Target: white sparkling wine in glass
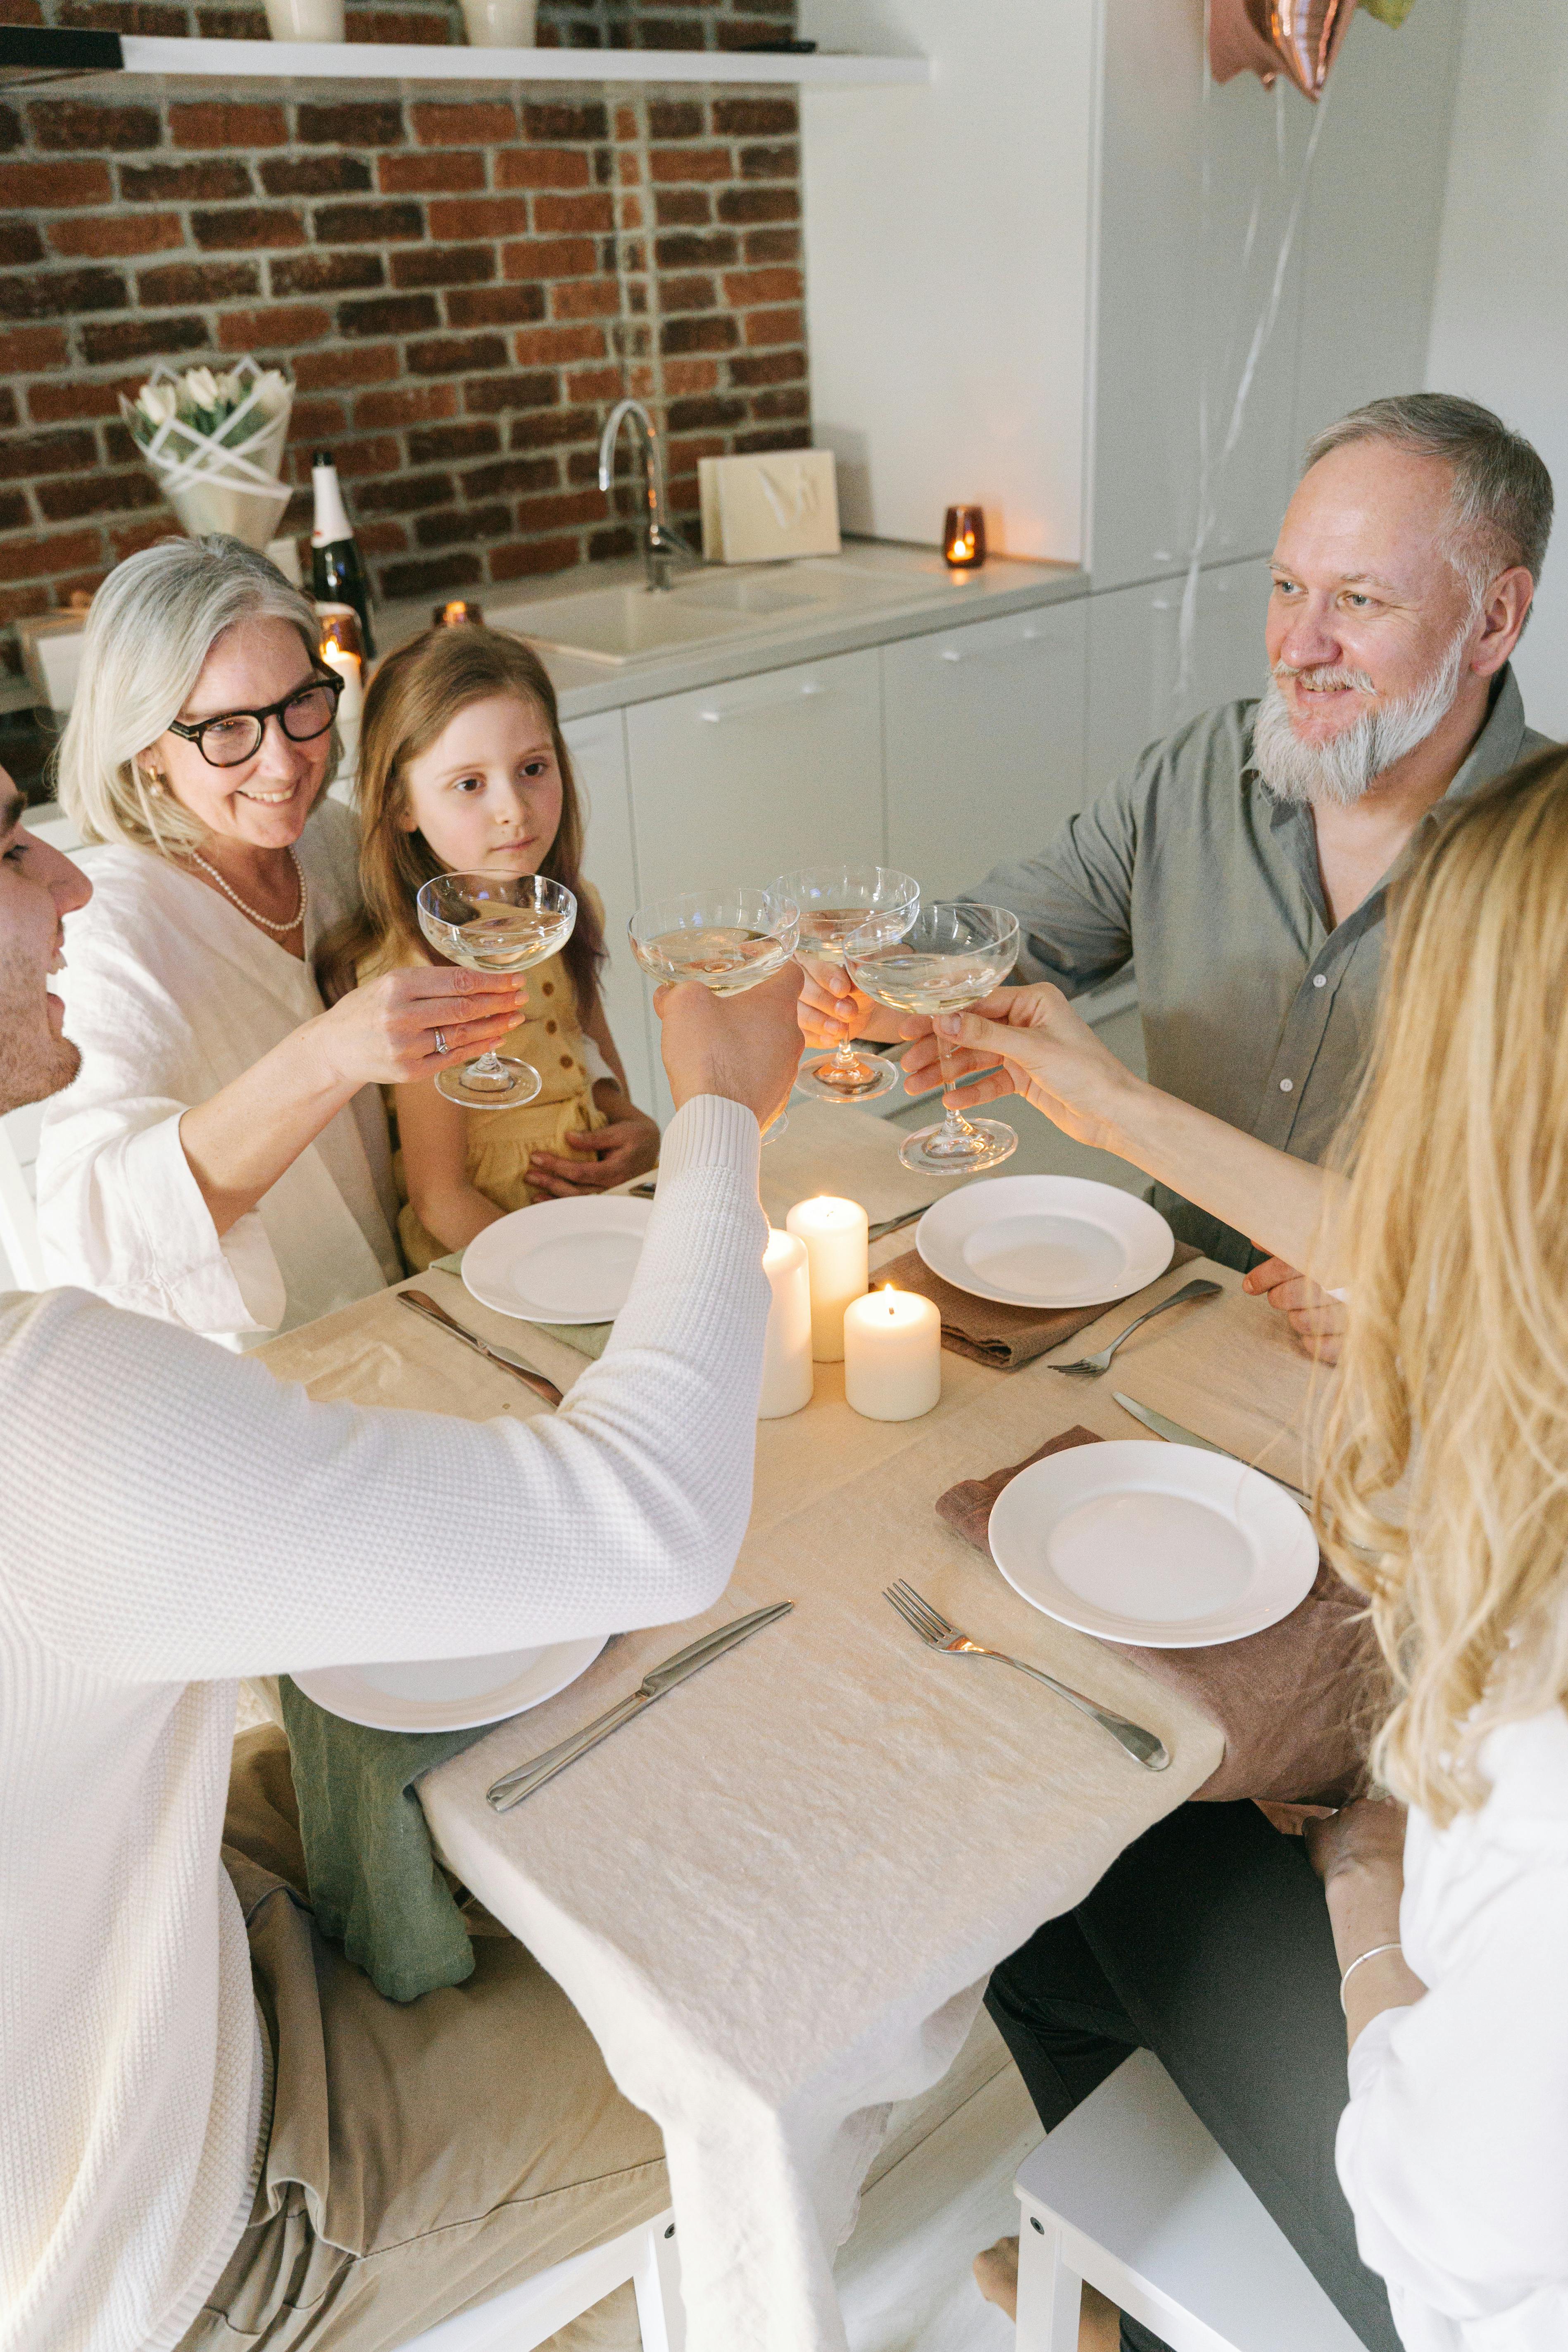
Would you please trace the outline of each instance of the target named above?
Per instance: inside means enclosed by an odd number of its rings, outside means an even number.
[[[426,938],[443,955],[471,969],[489,971],[518,971],[545,961],[565,944],[574,928],[574,919],[527,908],[504,908],[455,925],[422,916],[421,926]]]
[[[1000,957],[966,950],[954,953],[921,951],[898,944],[855,957],[852,974],[864,991],[895,1010],[931,1015],[967,1009],[983,1001],[1005,977],[1015,959],[1012,953]]]
[[[778,935],[739,927],[713,926],[668,930],[636,944],[639,960],[655,977],[674,982],[694,981],[720,995],[729,995],[747,990],[778,971],[790,958],[791,949]]]
[[[864,929],[868,920],[867,909],[858,907],[829,907],[803,911],[800,934],[800,950],[815,959],[842,966],[847,943],[856,932]]]

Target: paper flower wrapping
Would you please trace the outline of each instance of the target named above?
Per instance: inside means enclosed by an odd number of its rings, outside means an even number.
[[[121,395],[121,411],[148,466],[190,536],[226,532],[260,550],[274,536],[292,488],[279,479],[294,390],[286,373],[246,358],[228,370],[200,366],[174,372],[161,363],[132,400]]]

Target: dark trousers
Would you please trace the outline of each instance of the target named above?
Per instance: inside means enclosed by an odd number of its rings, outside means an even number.
[[[1251,1804],[1186,1804],[1126,1851],[1079,1910],[1047,1923],[993,1974],[986,2001],[1049,2131],[1140,2045],[1152,2050],[1370,2352],[1401,2352],[1383,2283],[1359,2262],[1352,2219],[1334,2171],[1334,2133],[1347,2096],[1344,2028],[1338,1998],[1338,1970],[1323,1895],[1300,1841],[1279,1835]],[[1122,2319],[1122,2352],[1165,2352],[1160,2340],[1139,2322]]]

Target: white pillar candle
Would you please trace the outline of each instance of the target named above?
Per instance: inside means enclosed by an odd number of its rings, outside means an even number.
[[[805,1244],[809,1266],[813,1357],[819,1361],[838,1361],[844,1359],[843,1315],[849,1302],[865,1295],[868,1279],[868,1223],[866,1210],[855,1202],[831,1196],[819,1196],[795,1204],[787,1213],[785,1227]]]
[[[941,1395],[941,1318],[936,1305],[928,1298],[886,1286],[852,1302],[844,1315],[845,1395],[849,1407],[866,1417],[890,1422],[913,1419],[931,1411]]]
[[[810,1402],[814,1390],[809,1274],[805,1244],[795,1235],[771,1228],[763,1264],[773,1292],[766,1329],[759,1419],[784,1418]]]

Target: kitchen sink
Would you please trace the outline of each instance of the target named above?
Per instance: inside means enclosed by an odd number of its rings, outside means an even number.
[[[877,605],[907,597],[908,584],[856,570],[836,559],[815,559],[790,565],[731,571],[716,566],[689,573],[668,592],[651,593],[640,583],[534,600],[489,611],[491,621],[552,650],[616,665],[715,640],[727,640],[807,612]]]

